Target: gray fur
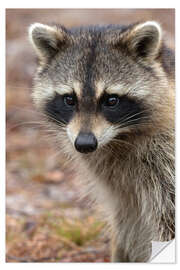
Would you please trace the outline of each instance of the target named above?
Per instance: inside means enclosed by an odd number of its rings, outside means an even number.
[[[79,111],[69,124],[52,123],[45,120],[46,126],[54,130],[54,136],[58,146],[65,155],[71,159],[77,170],[78,177],[82,179],[86,192],[91,194],[93,200],[99,204],[111,229],[112,235],[112,262],[143,262],[148,261],[151,255],[151,240],[166,241],[174,238],[175,229],[174,206],[175,201],[174,196],[174,88],[174,53],[167,49],[162,40],[161,28],[156,22],[149,23],[139,23],[128,26],[106,26],[102,27],[96,26],[67,29],[55,26],[57,33],[57,42],[48,40],[50,54],[48,54],[48,47],[38,40],[42,38],[42,28],[38,36],[38,30],[35,26],[31,28],[30,33],[31,40],[37,51],[43,54],[34,82],[33,98],[37,108],[43,112],[46,103],[54,97],[56,91],[61,91],[61,86],[72,88],[74,81],[79,83],[83,87],[78,91],[80,107]],[[115,84],[127,91],[127,95],[140,101],[145,107],[148,112],[148,116],[141,124],[123,128],[114,124],[110,124],[97,114],[96,89],[98,81],[102,81],[106,88],[110,87]],[[81,129],[96,132],[100,145],[96,151],[86,155],[78,153],[74,148],[74,138]],[[52,55],[52,43],[57,52]],[[43,39],[47,36],[49,40],[50,35],[46,33]],[[67,131],[71,124],[71,132]],[[101,128],[100,132],[94,131]],[[73,127],[73,121],[77,122]]]

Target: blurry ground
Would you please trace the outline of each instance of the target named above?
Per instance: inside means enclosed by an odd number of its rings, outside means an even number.
[[[102,233],[103,223],[99,221],[95,213],[87,204],[88,198],[78,200],[79,187],[74,179],[74,172],[69,168],[65,168],[63,157],[59,156],[50,144],[45,136],[39,123],[39,117],[32,106],[30,96],[33,76],[36,66],[35,56],[27,38],[27,27],[34,22],[46,23],[50,22],[61,23],[68,27],[84,24],[105,23],[129,23],[141,20],[158,20],[164,29],[166,42],[170,47],[174,48],[174,12],[170,10],[129,10],[70,10],[10,9],[7,12],[7,93],[6,97],[7,105],[7,199],[7,244],[6,249],[8,262],[36,262],[40,261],[47,262],[74,262],[78,261],[91,262],[109,262],[109,242],[106,236]]]

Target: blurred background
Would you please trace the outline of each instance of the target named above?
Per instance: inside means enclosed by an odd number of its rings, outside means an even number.
[[[91,209],[88,204],[88,198],[79,199],[78,195],[81,188],[74,179],[75,172],[70,167],[66,168],[64,158],[59,156],[44,131],[40,123],[40,117],[33,107],[31,100],[32,77],[35,72],[37,62],[33,49],[29,43],[27,34],[29,25],[35,22],[46,23],[58,23],[63,24],[67,27],[92,24],[126,24],[143,20],[156,20],[161,23],[164,31],[164,39],[169,47],[174,49],[175,17],[175,9],[6,9],[6,72],[7,134],[7,169],[6,200],[7,212],[6,228],[6,239],[7,262],[109,262],[109,242],[108,235],[105,235],[103,230],[104,226],[103,222],[99,220],[95,210]]]

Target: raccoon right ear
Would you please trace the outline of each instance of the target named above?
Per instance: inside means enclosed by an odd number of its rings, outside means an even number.
[[[158,22],[152,21],[146,21],[148,22],[138,23],[133,25],[128,28],[124,32],[119,35],[119,44],[120,44],[126,48],[130,53],[136,57],[137,57],[142,60],[152,60],[156,58],[157,57],[161,47],[162,41],[162,31],[160,26]],[[117,44],[115,40],[114,39],[114,44],[118,46],[118,41],[117,39]]]
[[[67,39],[67,33],[64,27],[58,26],[50,26],[38,23],[35,23],[30,26],[29,31],[29,38],[40,60],[45,61],[52,57],[56,54]]]

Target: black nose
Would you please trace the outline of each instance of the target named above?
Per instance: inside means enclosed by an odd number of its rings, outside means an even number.
[[[88,133],[80,132],[75,141],[75,146],[76,150],[82,153],[87,153],[95,151],[97,147],[97,140],[93,133]]]

